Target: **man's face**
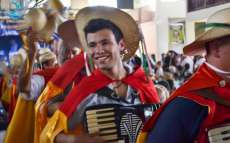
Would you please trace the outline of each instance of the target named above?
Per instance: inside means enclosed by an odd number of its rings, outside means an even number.
[[[108,70],[112,68],[116,65],[121,62],[120,53],[120,49],[121,51],[124,47],[123,39],[122,41],[121,39],[119,43],[117,43],[114,35],[112,31],[108,29],[103,29],[93,33],[88,33],[87,35],[87,39],[89,50],[89,56],[93,58],[92,59],[97,68],[104,70]]]
[[[230,72],[230,63],[229,65],[230,61],[230,42],[227,43],[223,45],[219,48],[220,56],[220,60],[223,71],[224,70],[228,72]]]
[[[54,59],[52,59],[47,61],[43,63],[42,64],[42,68],[45,69],[51,68],[55,67],[56,63],[56,60]]]
[[[73,47],[69,49],[66,55],[67,55],[67,59],[71,59],[76,55],[77,55],[81,52],[80,48],[76,47]]]

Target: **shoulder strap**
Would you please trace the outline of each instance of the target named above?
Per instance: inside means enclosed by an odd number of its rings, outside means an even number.
[[[98,95],[107,97],[108,98],[112,100],[116,100],[118,102],[123,102],[129,104],[129,102],[124,99],[119,97],[113,90],[108,87],[103,87],[105,88],[100,89],[97,91],[96,92]]]
[[[216,103],[223,105],[229,108],[230,108],[230,101],[224,99],[219,96],[214,92],[212,90],[205,88],[207,89],[197,90],[196,92],[198,95],[208,99],[214,100]]]

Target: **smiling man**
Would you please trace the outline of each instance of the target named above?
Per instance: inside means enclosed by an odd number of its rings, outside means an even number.
[[[43,131],[41,137],[41,143],[83,143],[99,143],[104,142],[100,137],[87,135],[82,129],[84,113],[87,107],[91,107],[95,105],[112,104],[118,104],[124,106],[128,106],[136,104],[151,103],[159,103],[159,98],[157,95],[156,90],[151,80],[146,79],[145,73],[141,67],[132,67],[123,63],[123,61],[128,59],[133,56],[138,47],[139,41],[139,31],[136,22],[126,13],[118,9],[106,7],[89,7],[80,10],[76,17],[78,21],[77,27],[82,45],[86,48],[88,56],[92,59],[95,69],[91,74],[91,76],[84,78],[77,87],[72,90],[58,110],[50,120]]]
[[[125,69],[126,67],[123,65],[120,53],[125,50],[124,49],[124,45],[125,45],[123,38],[122,40],[122,34],[120,30],[113,24],[110,21],[102,19],[97,19],[89,22],[88,26],[85,29],[86,37],[88,44],[89,49],[88,50],[89,56],[91,56],[96,67],[100,69],[103,73],[114,80],[120,80],[126,76],[127,72]]]

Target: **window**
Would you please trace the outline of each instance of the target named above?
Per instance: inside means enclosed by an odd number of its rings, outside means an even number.
[[[188,12],[194,11],[207,8],[223,4],[228,3],[230,2],[230,0],[188,0]]]

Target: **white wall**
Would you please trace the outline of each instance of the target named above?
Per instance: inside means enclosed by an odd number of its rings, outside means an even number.
[[[157,58],[161,57],[160,56],[160,54],[165,53],[170,49],[169,44],[169,19],[174,18],[185,18],[186,14],[186,0],[175,0],[171,1],[159,0],[155,0],[157,1],[156,6],[156,20],[155,18],[156,24],[156,34],[157,40],[156,38],[157,44]],[[180,49],[180,47],[176,49]]]
[[[141,24],[142,31],[144,36],[147,47],[148,53],[150,54],[157,53],[156,42],[156,30],[154,24],[155,26],[155,21],[152,21],[148,22]]]
[[[185,24],[186,28],[186,44],[193,42],[195,38],[195,26],[194,21],[191,21],[186,19],[186,26]]]

